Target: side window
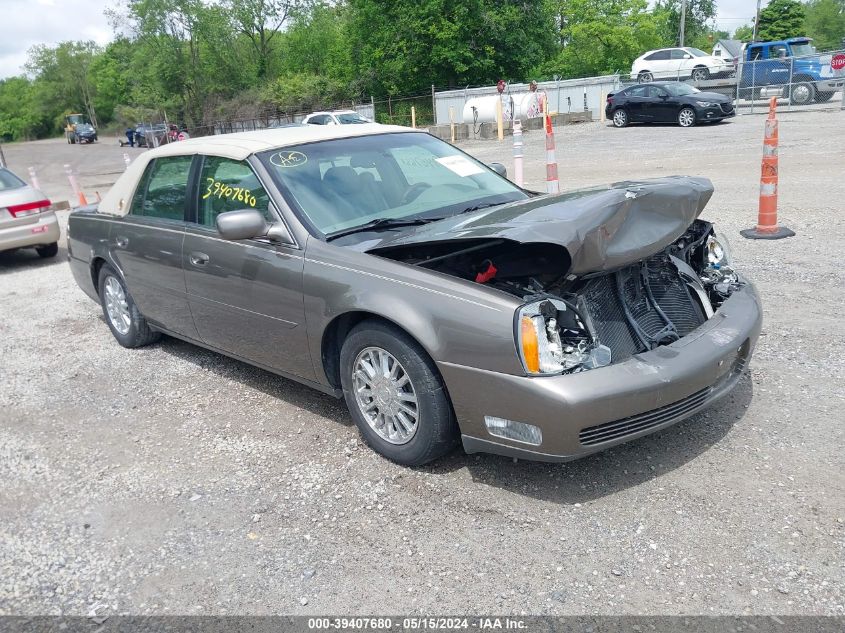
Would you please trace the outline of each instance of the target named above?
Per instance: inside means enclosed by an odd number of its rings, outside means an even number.
[[[171,157],[157,158],[148,166],[133,198],[130,213],[134,215],[180,221],[184,220],[185,206],[189,174],[193,156],[177,156]]]
[[[206,156],[203,163],[199,189],[198,222],[204,226],[215,227],[216,218],[220,213],[248,208],[254,208],[262,212],[267,220],[272,222],[277,220],[270,208],[270,198],[251,168],[246,162],[218,157]]]
[[[645,59],[650,61],[667,60],[670,58],[670,51],[666,50],[662,50],[654,52]]]
[[[652,98],[658,98],[662,95],[667,94],[662,90],[655,86],[646,86],[646,96]]]
[[[769,58],[774,59],[785,58],[788,54],[786,46],[782,44],[778,44],[769,46]]]
[[[672,49],[671,54],[671,59],[676,60],[680,60],[685,59],[685,57],[689,55],[687,52],[682,49]]]
[[[752,61],[755,61],[763,58],[763,47],[753,47],[750,51],[749,59]]]
[[[642,97],[646,96],[646,86],[636,86],[626,91],[626,95],[629,97]]]

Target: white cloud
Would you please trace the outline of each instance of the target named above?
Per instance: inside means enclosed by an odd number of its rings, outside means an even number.
[[[104,13],[109,4],[95,0],[36,0],[3,0],[3,35],[0,39],[0,78],[21,74],[27,58],[27,52],[30,47],[40,44],[54,45],[67,40],[92,40],[101,45],[105,45],[113,39],[113,32]]]

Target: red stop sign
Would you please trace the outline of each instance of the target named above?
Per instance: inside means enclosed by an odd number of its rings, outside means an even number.
[[[832,70],[840,70],[845,69],[845,54],[840,53],[833,56],[831,62],[831,66]]]

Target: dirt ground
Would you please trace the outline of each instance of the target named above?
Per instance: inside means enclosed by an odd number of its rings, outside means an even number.
[[[709,128],[635,127],[619,130],[594,123],[558,129],[556,140],[563,189],[640,177],[685,174],[709,176],[717,191],[704,215],[730,237],[736,266],[756,282],[765,306],[765,325],[749,373],[729,399],[668,430],[573,463],[553,466],[457,452],[427,467],[411,469],[389,463],[363,447],[342,403],[289,381],[172,339],[134,352],[119,347],[104,324],[100,309],[74,285],[62,250],[54,261],[42,261],[32,252],[0,254],[0,614],[226,614],[425,613],[586,614],[845,614],[845,423],[845,275],[843,271],[845,112],[794,112],[780,119],[780,219],[798,236],[777,242],[743,240],[737,231],[755,224],[764,119],[751,115]],[[123,151],[111,142],[81,147],[48,141],[4,146],[11,167],[22,174],[33,163],[49,196],[70,197],[61,164],[78,166],[85,189],[104,191],[123,168]],[[528,185],[544,190],[543,136],[526,134]],[[510,142],[480,141],[461,145],[479,158],[512,166]]]

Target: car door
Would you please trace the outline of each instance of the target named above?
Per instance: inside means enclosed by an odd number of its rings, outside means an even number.
[[[651,102],[650,109],[651,120],[658,122],[674,122],[680,107],[680,101],[679,97],[673,96],[664,88],[657,86],[648,86],[649,91],[648,96]]]
[[[678,79],[687,76],[691,74],[691,70],[694,64],[693,56],[683,49],[671,49],[669,68],[668,68],[670,77],[666,78]]]
[[[193,156],[157,157],[149,163],[133,196],[128,214],[114,219],[109,235],[109,249],[140,312],[150,321],[175,333],[195,338],[196,334],[187,299],[182,261],[182,244],[186,224],[187,194]]]
[[[669,49],[662,50],[659,50],[646,57],[644,66],[646,70],[650,71],[655,79],[660,79],[665,78],[670,68],[671,61],[670,58],[671,53]]]
[[[258,208],[269,222],[280,222],[281,218],[264,186],[248,162],[204,155],[199,170],[199,185],[193,201],[192,221],[187,224],[183,249],[183,262],[189,303],[200,339],[210,346],[268,368],[312,380],[314,373],[307,346],[302,287],[303,253],[296,244],[278,244],[263,238],[232,241],[222,239],[216,229],[215,219],[220,213],[247,208]]]
[[[628,112],[629,120],[639,122],[647,121],[647,101],[646,97],[648,84],[644,84],[629,88],[625,92],[625,102],[624,106]]]
[[[767,48],[767,60],[764,64],[765,68],[764,80],[766,85],[782,85],[790,83],[791,61],[789,57],[789,51],[785,43],[771,44]]]

